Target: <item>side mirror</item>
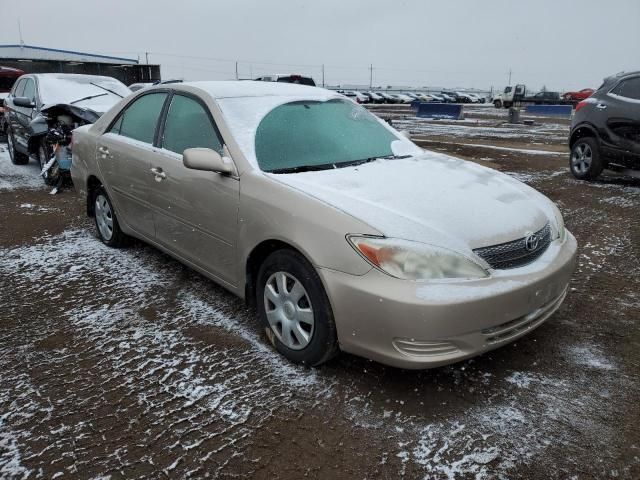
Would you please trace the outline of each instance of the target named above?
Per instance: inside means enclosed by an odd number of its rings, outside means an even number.
[[[223,157],[217,152],[211,149],[205,148],[188,148],[183,153],[183,163],[186,168],[204,171],[210,171],[222,174],[232,174],[234,170],[232,162],[229,158]]]
[[[14,105],[19,107],[28,108],[35,108],[35,104],[34,100],[26,97],[15,97],[13,100]]]

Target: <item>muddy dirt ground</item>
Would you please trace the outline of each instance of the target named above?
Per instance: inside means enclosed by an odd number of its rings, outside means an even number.
[[[401,371],[345,354],[318,370],[292,366],[269,348],[257,326],[255,313],[225,291],[153,248],[137,243],[125,250],[110,250],[96,240],[93,226],[71,191],[53,197],[39,182],[34,162],[25,167],[12,167],[5,151],[0,152],[0,478],[340,478],[483,478],[640,479],[640,180],[607,175],[592,184],[575,181],[568,172],[566,146],[568,122],[540,119],[531,127],[505,125],[505,113],[489,108],[469,109],[466,121],[448,122],[418,120],[401,112],[392,114],[395,126],[410,130],[419,144],[503,171],[537,188],[557,202],[579,244],[579,261],[566,302],[543,326],[511,345],[457,365],[426,371]]]

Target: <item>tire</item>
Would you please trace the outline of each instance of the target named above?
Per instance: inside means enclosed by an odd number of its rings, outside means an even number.
[[[300,254],[294,251],[284,249],[273,252],[261,265],[258,275],[256,291],[256,302],[262,324],[269,340],[280,353],[292,362],[315,366],[321,365],[337,355],[339,351],[336,330],[331,306],[321,281],[313,266]]]
[[[38,145],[37,158],[41,171],[50,159],[52,153],[50,148],[43,139]],[[45,177],[43,177],[45,184],[49,186],[52,186],[57,184],[59,177],[59,171],[55,162],[50,168]]]
[[[601,173],[604,167],[603,166],[597,140],[593,137],[582,137],[576,141],[571,150],[569,165],[572,174],[579,180],[595,180]]]
[[[12,131],[10,125],[7,129],[7,143],[10,157],[12,164],[17,165],[26,165],[29,161],[29,156],[19,152],[15,148],[15,138]]]
[[[120,229],[116,214],[110,199],[104,188],[101,186],[95,190],[92,200],[94,209],[94,217],[98,236],[105,245],[115,248],[121,248],[128,245],[129,237]]]
[[[497,110],[498,109],[502,108],[502,102],[500,100],[496,100],[495,102],[494,100],[494,106]]]

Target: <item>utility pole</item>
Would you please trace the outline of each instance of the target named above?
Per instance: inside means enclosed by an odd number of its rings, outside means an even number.
[[[322,65],[322,83],[323,89],[325,86],[325,67],[323,63]]]
[[[373,70],[373,66],[371,63],[370,68],[370,84],[369,86],[371,91],[372,87]]]
[[[146,58],[146,64],[149,65],[149,52],[145,52]]]
[[[24,47],[24,42],[21,27],[21,21],[22,20],[18,19],[18,26],[19,34],[20,46],[23,47]]]
[[[239,79],[238,72],[238,63],[236,60],[235,65],[235,75],[237,81]]]
[[[509,73],[509,78],[508,85],[511,85],[512,71],[510,68]]]

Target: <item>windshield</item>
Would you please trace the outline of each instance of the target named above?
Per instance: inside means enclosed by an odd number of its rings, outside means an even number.
[[[131,92],[126,86],[117,80],[109,77],[73,75],[63,77],[53,76],[43,76],[39,78],[39,90],[42,101],[45,105],[62,104],[75,104],[82,107],[97,105],[113,105],[123,97],[128,96]]]
[[[336,99],[324,102],[318,101],[295,101],[278,106],[264,117],[257,128],[255,143],[256,156],[260,168],[265,171],[272,171],[319,166],[336,166],[374,158],[393,156],[391,143],[399,139],[365,109],[348,101]]]

